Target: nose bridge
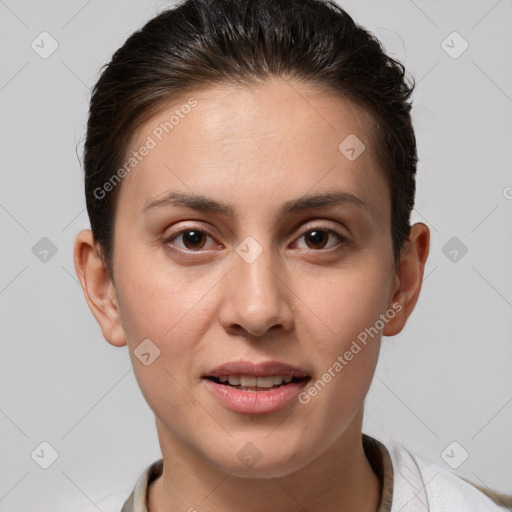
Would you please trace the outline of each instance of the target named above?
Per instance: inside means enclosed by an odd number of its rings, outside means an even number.
[[[284,284],[279,277],[280,262],[268,244],[264,246],[252,237],[248,237],[239,244],[233,257],[232,270],[230,274],[229,287],[225,299],[222,320],[226,327],[240,326],[254,335],[262,335],[269,329],[276,325],[286,328],[290,326],[291,316],[286,300],[287,295]]]

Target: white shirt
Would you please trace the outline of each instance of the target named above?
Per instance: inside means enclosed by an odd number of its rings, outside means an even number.
[[[398,444],[392,444],[388,449],[392,462],[394,475],[393,498],[391,512],[504,512],[505,508],[500,506],[472,485],[451,472],[444,469],[417,455],[414,455],[402,446]]]
[[[387,447],[377,440],[363,433],[363,445],[368,459],[381,482],[381,497],[377,512],[503,512],[512,506],[512,496],[507,507],[499,505],[489,497],[474,486],[456,475],[419,456],[413,454],[399,443],[392,443]],[[162,473],[163,461],[159,459],[147,467],[139,477],[130,495],[114,493],[97,502],[97,507],[90,505],[73,510],[75,512],[97,512],[98,508],[103,512],[148,512],[146,504],[146,496],[148,485]]]

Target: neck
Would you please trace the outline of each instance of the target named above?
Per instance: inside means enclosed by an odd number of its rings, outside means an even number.
[[[275,478],[268,474],[268,478],[244,478],[231,475],[187,448],[174,439],[157,420],[157,425],[164,463],[163,474],[150,485],[148,496],[148,512],[168,512],[179,510],[194,512],[237,512],[241,510],[248,512],[257,512],[268,509],[274,512],[285,512],[301,510],[312,512],[321,511],[357,510],[361,512],[376,512],[379,503],[381,483],[369,464],[362,447],[361,421],[356,421],[326,450],[306,466],[287,476]]]

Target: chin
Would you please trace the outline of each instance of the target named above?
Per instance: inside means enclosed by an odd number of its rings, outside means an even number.
[[[267,432],[260,436],[246,437],[233,443],[232,447],[227,448],[221,453],[210,453],[209,458],[218,467],[230,475],[242,478],[261,478],[284,477],[297,471],[307,464],[307,458],[304,453],[299,452],[295,444],[284,445],[283,443],[278,444],[274,441],[269,441]],[[314,455],[309,458],[314,459]]]

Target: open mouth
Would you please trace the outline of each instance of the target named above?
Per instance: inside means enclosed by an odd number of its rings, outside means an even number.
[[[260,376],[227,375],[223,375],[218,377],[208,376],[206,378],[218,384],[224,385],[242,391],[251,391],[255,392],[268,391],[289,385],[306,381],[310,379],[309,375],[305,377],[285,376],[280,375]]]

